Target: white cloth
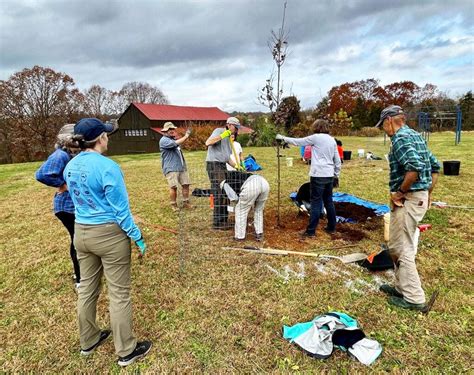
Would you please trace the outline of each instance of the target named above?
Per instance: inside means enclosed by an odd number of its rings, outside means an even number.
[[[357,342],[350,348],[348,350],[351,354],[357,358],[361,363],[368,366],[375,361],[382,352],[382,347],[379,342],[368,338],[364,338]]]
[[[240,158],[241,155],[243,151],[241,146],[240,143],[234,141],[233,144],[234,148],[238,158]],[[227,162],[226,166],[228,171],[235,171],[236,169],[229,164]],[[235,158],[233,153],[231,153],[230,158],[230,160],[237,164],[237,162]],[[243,160],[239,160],[239,164],[241,161]]]
[[[298,146],[311,146],[311,166],[309,174],[312,177],[339,177],[341,166],[341,161],[337,149],[337,145],[333,137],[327,134],[314,134],[310,136],[302,138],[297,138],[283,137],[284,141],[287,143]]]

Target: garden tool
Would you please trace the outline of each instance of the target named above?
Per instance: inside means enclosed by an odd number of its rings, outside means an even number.
[[[229,139],[233,155],[236,162],[235,170],[244,170],[239,157],[236,152],[234,146],[234,142],[231,135],[231,137],[229,137]]]
[[[345,263],[352,263],[366,258],[368,255],[361,253],[356,253],[340,256],[335,256],[319,254],[315,253],[294,251],[284,250],[269,248],[260,248],[252,246],[246,246],[242,247],[223,247],[223,249],[228,250],[237,250],[270,255],[296,255],[312,257],[321,258],[330,258],[337,259]]]

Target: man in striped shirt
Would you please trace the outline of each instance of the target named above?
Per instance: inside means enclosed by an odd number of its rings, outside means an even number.
[[[407,126],[404,112],[402,108],[395,105],[391,105],[382,111],[377,127],[382,125],[384,131],[391,139],[391,149],[389,154],[390,170],[390,179],[389,183],[392,211],[391,209],[390,224],[389,248],[395,267],[395,285],[391,286],[387,284],[382,285],[380,289],[390,296],[389,303],[399,307],[417,310],[422,310],[425,306],[425,296],[417,270],[415,262],[415,232],[418,224],[423,218],[431,203],[431,195],[439,174],[440,164],[428,149],[424,139],[415,131]]]

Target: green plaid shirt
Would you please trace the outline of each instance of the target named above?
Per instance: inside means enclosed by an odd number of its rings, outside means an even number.
[[[404,179],[406,172],[413,171],[418,172],[418,179],[411,185],[410,190],[428,190],[432,183],[431,173],[439,173],[440,169],[440,165],[438,161],[428,149],[426,143],[420,134],[410,128],[405,124],[391,137],[391,149],[389,154],[390,170],[390,177],[389,186],[391,192],[398,191]]]

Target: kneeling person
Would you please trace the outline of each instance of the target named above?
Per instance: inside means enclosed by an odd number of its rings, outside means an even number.
[[[161,152],[162,166],[163,173],[167,179],[170,189],[170,202],[171,206],[174,211],[178,211],[177,200],[177,190],[178,184],[182,186],[183,204],[183,208],[191,208],[189,201],[189,190],[190,180],[183,154],[181,150],[180,145],[189,138],[191,131],[190,129],[187,130],[184,136],[178,139],[175,139],[177,134],[176,129],[178,128],[171,122],[166,122],[162,130],[163,136],[160,140],[159,147]]]
[[[261,241],[263,238],[263,214],[265,203],[268,198],[269,192],[269,185],[265,178],[259,175],[254,175],[249,173],[236,171],[229,171],[226,175],[226,179],[222,182],[221,186],[224,190],[231,201],[237,201],[235,208],[235,240],[244,240],[246,235],[247,219],[250,209],[254,207],[254,225],[257,240]]]

